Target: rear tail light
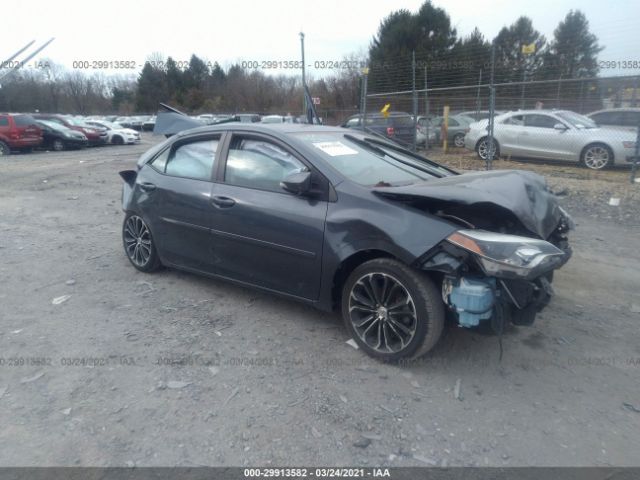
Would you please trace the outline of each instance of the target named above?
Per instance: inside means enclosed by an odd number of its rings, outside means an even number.
[[[386,132],[388,137],[389,136],[394,136],[395,132],[395,131],[393,127],[387,127]]]

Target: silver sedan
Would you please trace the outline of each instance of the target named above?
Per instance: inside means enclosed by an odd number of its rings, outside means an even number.
[[[636,137],[636,133],[610,130],[600,128],[590,119],[571,111],[553,110],[521,110],[497,116],[494,121],[494,146],[495,158],[501,155],[578,162],[591,169],[599,170],[611,165],[630,162],[634,154]],[[489,143],[487,139],[487,119],[470,125],[470,129],[465,138],[465,147],[476,151],[481,159],[486,160],[489,155]]]

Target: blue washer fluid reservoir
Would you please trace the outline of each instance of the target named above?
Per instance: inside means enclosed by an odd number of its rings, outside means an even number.
[[[495,301],[495,291],[496,283],[495,278],[462,277],[458,285],[453,285],[449,295],[449,302],[458,314],[459,324],[464,327],[471,327],[478,326],[480,321],[490,319]]]

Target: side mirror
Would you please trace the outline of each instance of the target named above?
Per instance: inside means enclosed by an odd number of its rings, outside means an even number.
[[[554,126],[554,129],[559,131],[563,131],[567,130],[567,128],[564,124],[560,123],[556,123]]]
[[[292,193],[296,195],[303,195],[309,192],[311,188],[311,172],[307,171],[291,173],[280,182],[280,186],[286,191]]]

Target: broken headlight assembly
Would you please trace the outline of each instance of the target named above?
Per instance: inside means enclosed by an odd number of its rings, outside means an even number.
[[[563,264],[568,258],[567,254],[547,241],[531,238],[491,232],[480,230],[459,230],[448,236],[447,241],[454,245],[474,254],[482,270],[489,276],[508,278],[521,278],[526,279],[533,278],[556,268]]]

